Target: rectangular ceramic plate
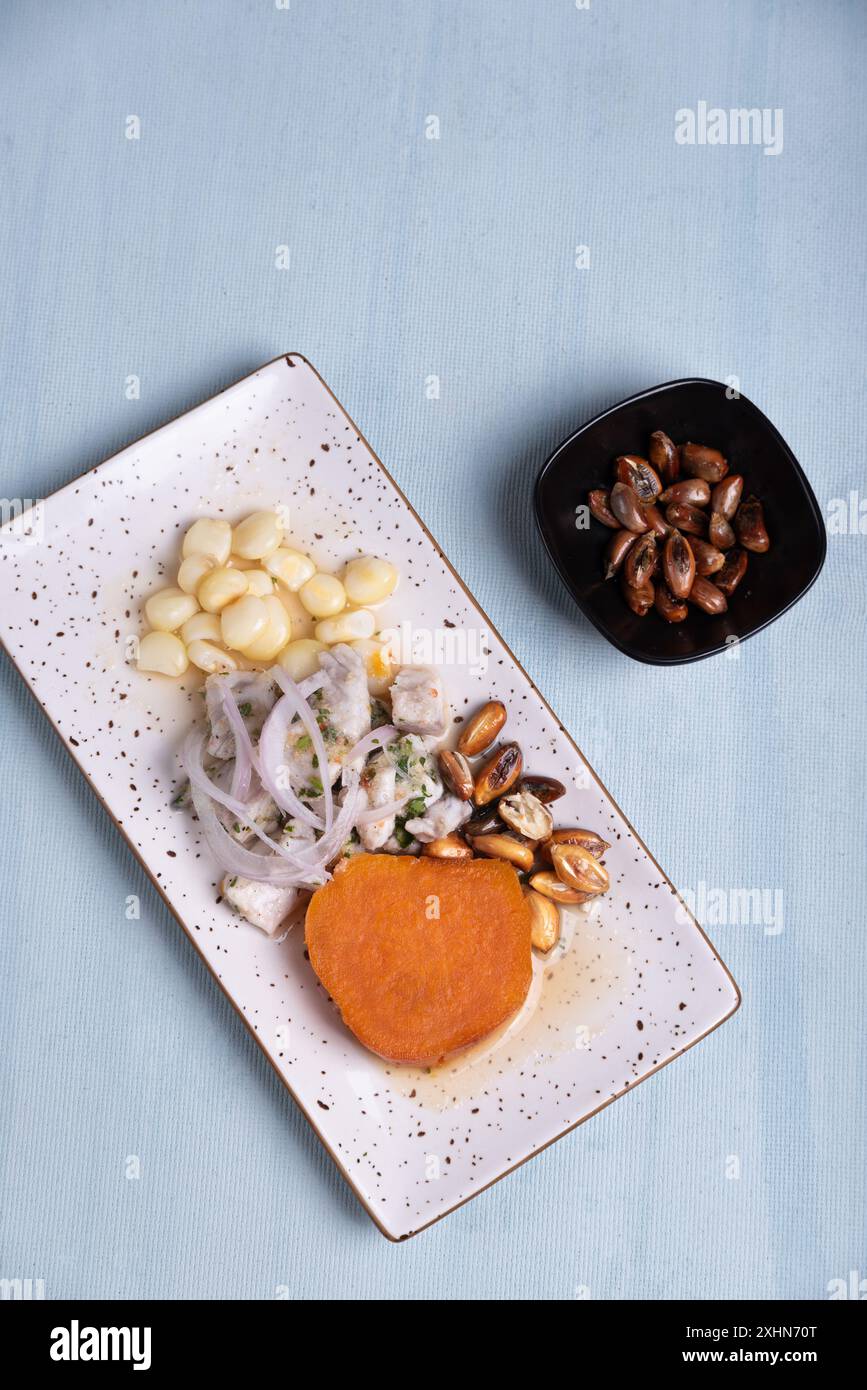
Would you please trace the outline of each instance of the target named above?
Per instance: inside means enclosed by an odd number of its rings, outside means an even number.
[[[389,1238],[404,1239],[458,1206],[686,1050],[736,1011],[740,996],[730,974],[660,869],[320,377],[302,356],[281,357],[92,470],[0,530],[0,635],[12,659],[73,757],[374,1221]],[[531,996],[535,1001],[499,1039],[431,1073],[387,1064],[367,1052],[349,1035],[304,958],[302,929],[272,942],[219,903],[217,875],[189,814],[169,808],[180,741],[201,709],[200,677],[179,682],[140,675],[128,660],[128,637],[139,633],[142,597],[173,578],[181,536],[195,516],[219,513],[232,520],[281,502],[290,506],[291,541],[326,569],[337,569],[356,553],[385,553],[401,567],[402,581],[382,618],[383,624],[409,623],[419,659],[440,660],[453,712],[460,717],[493,695],[508,704],[510,733],[523,747],[526,769],[554,774],[570,787],[557,807],[557,824],[591,826],[610,840],[611,892],[592,915],[570,914],[562,945],[537,969]]]

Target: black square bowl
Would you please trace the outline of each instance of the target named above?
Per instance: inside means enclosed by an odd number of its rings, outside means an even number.
[[[535,486],[534,501],[537,524],[550,557],[565,586],[585,616],[617,648],[635,660],[668,666],[702,659],[760,631],[793,606],[813,584],[821,571],[826,551],[825,527],[815,496],[797,460],[777,430],[755,405],[742,396],[728,398],[724,384],[704,379],[686,379],[660,385],[628,399],[588,422],[558,447],[542,467]],[[754,494],[762,500],[771,546],[765,555],[750,555],[747,573],[722,616],[713,617],[693,608],[683,624],[669,625],[652,610],[644,619],[634,615],[624,602],[617,580],[602,579],[603,551],[613,532],[591,517],[588,530],[576,527],[576,511],[593,487],[611,487],[614,458],[630,452],[646,457],[650,433],[663,429],[678,444],[691,440],[719,449],[728,458],[730,471],[745,476],[744,497]]]

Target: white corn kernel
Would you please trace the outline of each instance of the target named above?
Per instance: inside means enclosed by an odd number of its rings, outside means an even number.
[[[218,613],[229,604],[247,593],[247,580],[245,574],[238,570],[220,566],[210,571],[201,581],[197,593],[197,599],[203,609],[210,613]]]
[[[224,565],[231,551],[231,527],[227,521],[211,518],[202,518],[193,523],[185,535],[182,547],[182,556],[186,558],[192,555],[201,554],[209,556],[219,565]]]
[[[201,670],[209,674],[230,672],[237,670],[237,663],[233,657],[221,647],[208,640],[202,639],[194,639],[188,644],[187,653],[190,661]]]
[[[230,604],[221,611],[221,625],[223,641],[231,649],[243,651],[263,633],[268,624],[268,612],[264,599],[248,594]]]
[[[225,563],[227,567],[242,571],[247,571],[260,567],[258,560],[252,559],[246,559],[236,555],[231,554]]]
[[[359,605],[373,605],[383,602],[394,590],[397,584],[398,572],[394,565],[386,560],[373,556],[365,556],[348,563],[344,576],[344,585],[350,602]]]
[[[317,639],[327,644],[347,643],[357,639],[371,638],[375,628],[375,619],[373,614],[367,610],[361,608],[346,610],[335,617],[323,619],[317,623],[314,631]]]
[[[282,522],[276,513],[269,511],[260,511],[250,515],[236,527],[233,535],[232,550],[239,556],[246,559],[263,559],[271,555],[280,545],[283,535]]]
[[[215,567],[215,562],[212,557],[201,554],[193,554],[184,559],[179,567],[177,579],[178,587],[187,594],[195,595],[199,584],[206,574]]]
[[[346,605],[346,594],[341,581],[334,576],[326,573],[317,572],[301,586],[298,592],[301,601],[305,608],[313,617],[318,619],[336,616]]]
[[[289,615],[278,596],[269,593],[262,600],[268,612],[268,622],[263,632],[251,643],[244,648],[244,655],[251,661],[271,662],[287,644],[291,635],[291,625]]]
[[[184,645],[176,635],[165,631],[151,631],[140,640],[137,666],[140,671],[157,673],[175,677],[183,675],[188,668],[188,657]]]
[[[315,573],[315,565],[309,557],[301,552],[281,546],[264,561],[264,568],[278,581],[293,592],[297,592]]]
[[[295,640],[313,636],[314,620],[301,602],[298,595],[282,586],[279,591],[279,598],[289,616],[291,627],[290,640]]]
[[[386,694],[393,680],[394,669],[385,644],[374,638],[353,640],[349,644],[361,657],[365,664],[370,692],[376,697]]]
[[[182,625],[180,632],[180,637],[187,645],[196,640],[202,640],[220,643],[222,639],[220,621],[217,615],[200,611]]]
[[[277,662],[294,681],[302,681],[319,670],[321,652],[328,650],[323,643],[310,638],[302,638],[289,643],[277,657]]]
[[[274,585],[272,577],[264,569],[252,568],[244,572],[248,583],[248,592],[259,597],[263,597],[274,594]]]
[[[167,588],[152,595],[145,603],[145,613],[151,628],[172,633],[195,614],[199,607],[196,597],[177,588]]]

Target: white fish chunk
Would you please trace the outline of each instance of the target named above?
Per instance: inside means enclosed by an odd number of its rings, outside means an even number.
[[[304,888],[266,884],[238,875],[226,875],[221,888],[224,899],[232,906],[249,922],[270,936],[274,935],[286,918],[298,905],[304,892]],[[279,837],[279,842],[289,847],[303,848],[316,842],[313,827],[299,821],[287,823]]]
[[[305,801],[313,800],[322,795],[324,787],[321,768],[310,737],[300,724],[290,726],[286,743],[285,765],[290,786]],[[326,748],[329,753],[328,766],[328,784],[333,786],[341,773],[341,762],[334,748],[327,741]]]
[[[237,821],[227,822],[227,828],[230,834],[244,846],[256,837],[251,824],[256,825],[267,834],[271,836],[280,824],[281,814],[276,804],[266,790],[261,790],[247,802],[247,817],[243,822]]]
[[[393,740],[385,749],[385,756],[394,766],[396,777],[396,799],[403,798],[403,808],[393,818],[390,832],[382,847],[387,853],[413,853],[419,850],[419,842],[412,839],[405,825],[409,818],[422,816],[443,794],[443,785],[438,772],[436,757],[428,747],[425,739],[418,735],[404,734],[401,738]]]
[[[440,739],[446,733],[447,711],[442,680],[437,672],[427,667],[402,667],[390,689],[392,708],[392,721],[396,727],[407,732]]]
[[[400,800],[411,810],[398,811],[378,821],[357,827],[361,847],[368,852],[383,850],[398,853],[409,851],[409,837],[402,828],[407,815],[420,815],[443,794],[443,787],[437,768],[435,757],[421,736],[404,734],[370,756],[362,778],[359,811]]]
[[[436,757],[422,737],[414,734],[407,734],[387,745],[385,751],[386,755],[395,767],[397,779],[397,791],[399,795],[406,795],[408,801],[423,796],[428,806],[443,795],[443,786],[438,770]]]
[[[358,810],[390,804],[396,799],[396,768],[387,756],[379,755],[368,767],[372,770],[360,791]],[[369,852],[374,852],[381,849],[394,833],[395,816],[393,812],[384,819],[357,826],[361,845]]]
[[[444,837],[456,830],[472,816],[472,805],[449,793],[440,798],[425,811],[424,815],[406,821],[405,830],[416,839],[425,843]]]
[[[242,876],[227,876],[222,883],[223,898],[249,922],[269,936],[274,936],[286,918],[301,899],[301,890],[295,887],[277,886],[248,879]]]
[[[346,644],[339,644],[321,655],[320,669],[325,675],[323,685],[313,698],[313,704],[351,748],[371,729],[371,704],[365,664],[360,654]]]
[[[316,835],[312,826],[305,822],[289,818],[285,823],[279,839],[280,843],[290,848],[303,849],[316,843]]]

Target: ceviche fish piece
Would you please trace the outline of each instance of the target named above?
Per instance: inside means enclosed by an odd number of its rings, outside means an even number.
[[[470,818],[473,812],[473,808],[470,802],[462,800],[448,792],[442,796],[421,815],[405,821],[405,831],[424,844],[443,838],[456,830]]]
[[[207,677],[204,688],[207,720],[210,726],[210,736],[206,751],[213,757],[225,760],[235,756],[235,739],[224,708],[222,690],[226,684],[230,687],[251,738],[258,738],[265,720],[275,702],[277,694],[273,680],[264,672],[238,672],[226,675],[211,675]]]
[[[365,818],[358,826],[359,844],[370,852],[378,850],[393,853],[417,852],[421,847],[405,829],[407,819],[421,814],[444,793],[435,758],[424,739],[417,735],[403,735],[385,744],[370,755],[362,776],[360,791],[364,798],[365,810],[374,810],[379,806],[390,806],[388,813],[380,820]]]
[[[421,846],[407,829],[407,822],[410,818],[420,816],[443,795],[444,788],[438,770],[436,758],[422,737],[414,734],[408,734],[387,744],[384,755],[394,764],[396,779],[396,794],[404,800],[402,806],[392,819],[389,834],[382,847],[387,853],[417,853]]]
[[[443,786],[438,770],[436,757],[422,737],[414,734],[407,734],[385,745],[385,754],[394,764],[399,788],[407,791],[411,797],[422,796],[429,805],[443,795]]]
[[[322,796],[324,787],[323,772],[310,735],[299,722],[288,729],[285,752],[285,770],[291,786],[304,801],[315,800]],[[328,754],[327,775],[327,784],[332,787],[339,778],[342,764],[335,745],[337,738],[336,733],[327,722],[327,713],[323,711],[321,719],[317,717]],[[347,740],[342,740],[345,752]]]
[[[301,889],[294,887],[283,887],[255,881],[239,875],[225,878],[221,887],[224,899],[248,921],[269,936],[273,937],[289,913],[300,903]]]
[[[247,814],[243,820],[239,817],[227,825],[230,834],[243,845],[248,844],[256,837],[256,830],[252,827],[257,826],[268,834],[273,835],[280,825],[281,815],[279,809],[267,791],[261,789],[245,802]]]
[[[371,729],[371,701],[365,664],[360,654],[345,644],[339,644],[329,651],[323,652],[320,661],[320,670],[324,676],[322,686],[313,698],[314,703],[337,731],[352,747]]]
[[[427,667],[402,667],[390,688],[393,722],[396,727],[407,732],[438,738],[444,737],[447,725],[447,711],[442,680],[437,672]]]
[[[384,753],[380,753],[369,762],[362,780],[361,796],[366,809],[386,806],[395,801],[397,790],[397,776],[394,762]],[[380,820],[360,825],[358,831],[361,846],[369,852],[381,850],[393,833],[395,825],[395,814],[391,813]]]
[[[265,883],[238,874],[226,875],[221,886],[223,897],[241,916],[270,936],[274,935],[281,924],[306,895],[302,886],[284,886]],[[289,821],[285,824],[276,842],[290,848],[309,848],[315,846],[316,836],[313,828],[299,821]]]

